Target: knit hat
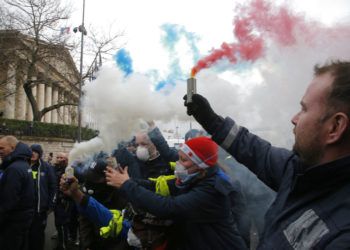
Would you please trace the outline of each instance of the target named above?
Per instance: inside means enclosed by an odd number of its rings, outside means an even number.
[[[43,150],[40,144],[32,144],[30,147],[32,151],[37,152],[39,154],[39,158],[41,158],[43,154]]]
[[[218,145],[208,137],[196,137],[185,142],[180,148],[180,150],[184,153],[197,165],[201,168],[206,168],[214,166],[217,162],[218,158]]]
[[[86,181],[91,182],[97,182],[105,177],[105,171],[107,167],[107,161],[104,159],[100,158],[90,163],[90,164],[85,172],[84,176]]]

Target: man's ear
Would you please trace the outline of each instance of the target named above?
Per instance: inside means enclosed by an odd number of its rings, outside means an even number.
[[[339,112],[335,114],[330,118],[330,124],[326,143],[328,144],[332,144],[340,141],[345,133],[349,127],[349,118],[346,114],[342,112]]]

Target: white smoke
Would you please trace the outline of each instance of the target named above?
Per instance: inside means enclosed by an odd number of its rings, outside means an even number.
[[[179,94],[178,90],[174,90],[171,95],[167,96],[159,92],[152,91],[152,84],[146,76],[139,74],[134,74],[129,77],[125,78],[122,73],[115,67],[111,68],[105,67],[100,72],[96,80],[86,85],[84,89],[84,112],[88,112],[97,123],[98,130],[101,131],[99,135],[105,146],[105,150],[110,151],[116,147],[118,142],[122,140],[129,140],[135,131],[140,130],[140,120],[159,120],[168,121],[175,117],[181,119],[185,119],[185,108],[183,107],[181,98],[173,97]],[[184,85],[180,87],[184,90],[186,86]]]
[[[322,64],[330,59],[341,59],[350,60],[350,48],[348,44],[350,36],[348,21],[344,21],[342,26],[327,29],[317,22],[312,34],[312,43],[306,41],[303,33],[298,34],[298,41],[295,45],[288,47],[282,47],[271,40],[265,52],[265,57],[254,63],[253,67],[239,72],[235,71],[231,72],[232,80],[226,75],[220,76],[210,69],[201,71],[197,76],[197,91],[207,98],[216,112],[224,117],[229,116],[233,118],[241,125],[260,135],[278,146],[291,147],[293,140],[291,118],[299,109],[299,103],[305,90],[313,75],[313,66],[317,63]],[[100,72],[96,80],[86,85],[84,89],[84,114],[89,113],[98,124],[99,136],[103,143],[104,150],[111,151],[122,140],[128,140],[139,128],[140,120],[154,120],[166,123],[174,119],[184,122],[194,119],[187,116],[183,103],[182,97],[186,92],[186,82],[177,82],[175,87],[165,90],[166,94],[153,90],[153,84],[146,76],[136,73],[126,78],[118,69],[105,67]]]
[[[295,46],[281,48],[276,44],[271,44],[266,52],[266,57],[257,64],[263,78],[263,84],[255,87],[248,98],[239,106],[243,108],[245,116],[242,120],[242,124],[250,128],[256,129],[258,134],[260,134],[275,144],[282,146],[290,147],[293,141],[291,118],[300,108],[300,101],[307,87],[313,76],[313,68],[315,64],[323,64],[327,61],[337,59],[350,61],[350,47],[347,45],[350,38],[350,26],[330,29],[315,26],[315,31],[312,43],[306,43],[301,38]],[[259,117],[259,123],[251,125],[250,120],[252,114]],[[299,37],[303,37],[301,33]]]
[[[85,158],[90,156],[104,149],[104,144],[100,137],[96,137],[88,141],[79,143],[75,143],[72,150],[70,151],[68,159],[68,164],[71,165],[73,161],[79,158]]]

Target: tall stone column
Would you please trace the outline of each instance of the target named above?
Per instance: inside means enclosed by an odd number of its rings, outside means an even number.
[[[27,99],[23,86],[25,80],[25,76],[23,75],[19,75],[16,80],[16,99],[15,114],[15,118],[19,120],[25,120],[26,118],[26,108],[27,106],[26,101]]]
[[[69,106],[64,106],[64,124],[69,124]],[[64,99],[66,103],[69,99],[69,95],[66,91],[64,98]]]
[[[73,123],[74,121],[74,125],[78,125],[78,106],[75,106],[74,109],[75,115]]]
[[[41,110],[44,108],[45,102],[45,84],[38,84],[37,95],[37,97],[38,109]]]
[[[59,109],[59,116],[58,114],[59,119],[58,120],[60,124],[64,124],[64,106],[61,106]],[[59,94],[59,102],[63,102],[64,100],[64,91],[60,89]]]
[[[72,125],[72,113],[73,107],[72,106],[68,106],[68,124],[71,125]]]
[[[69,114],[70,124],[73,125],[77,125],[77,106],[70,106],[70,116]]]
[[[53,105],[58,103],[58,89],[57,87],[53,87],[53,91],[52,102]],[[58,109],[56,109],[52,111],[51,120],[52,123],[58,123]]]
[[[27,109],[26,116],[26,120],[31,121],[33,120],[33,116],[32,107],[30,103],[28,97],[26,100],[26,107],[27,105],[26,111]],[[32,87],[32,92],[35,99],[36,99],[37,95],[37,87],[36,85]]]
[[[52,87],[48,85],[46,85],[45,88],[45,107],[50,107],[52,104]],[[51,123],[51,121],[52,111],[51,111],[47,113],[46,113],[44,117],[44,121],[47,123]]]
[[[14,65],[9,65],[7,72],[6,94],[5,100],[5,104],[4,117],[10,119],[14,119],[15,117],[15,111],[16,91],[16,70]]]

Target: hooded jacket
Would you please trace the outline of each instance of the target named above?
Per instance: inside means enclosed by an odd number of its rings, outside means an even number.
[[[257,249],[275,250],[284,249],[324,249],[328,250],[339,249],[350,249],[350,156],[324,164],[307,168],[302,165],[298,156],[292,152],[284,149],[271,146],[268,142],[251,133],[247,129],[240,127],[231,118],[226,118],[217,128],[213,135],[213,139],[253,172],[266,184],[278,193],[265,217],[266,222],[263,235]]]
[[[39,158],[42,158],[43,154],[43,150],[40,144],[32,144],[30,147],[33,152],[37,152],[39,156]]]
[[[53,167],[44,161],[40,158],[35,164],[31,166],[33,174],[34,183],[35,191],[35,209],[38,213],[47,211],[54,208],[54,200],[56,189],[56,178]]]
[[[31,223],[34,211],[34,189],[32,175],[29,165],[29,160],[32,154],[30,149],[26,144],[19,142],[16,146],[13,152],[4,158],[0,168],[2,172],[0,175],[0,238],[3,237],[2,240],[11,241],[7,236],[13,237],[28,229]],[[0,249],[1,247],[1,238],[0,240]],[[5,232],[7,237],[5,240]]]
[[[43,150],[40,144],[34,144],[30,146],[30,147],[33,152],[38,152],[39,158],[37,162],[31,166],[32,171],[33,175],[35,190],[35,211],[38,213],[42,212],[46,212],[50,209],[53,210],[54,206],[54,200],[56,189],[56,178],[55,173],[53,167],[42,159],[43,154]]]
[[[72,211],[74,210],[74,203],[72,199],[65,195],[63,193],[59,188],[59,184],[62,174],[64,174],[66,166],[60,164],[56,164],[54,167],[56,179],[56,189],[54,202],[55,207],[54,209],[55,221],[55,225],[58,226],[64,225],[68,223],[69,223]]]
[[[155,128],[148,132],[148,135],[153,144],[155,145],[158,151],[165,161],[170,162],[174,162],[178,160],[178,151],[174,148],[170,148],[168,144],[158,127],[155,127]]]

